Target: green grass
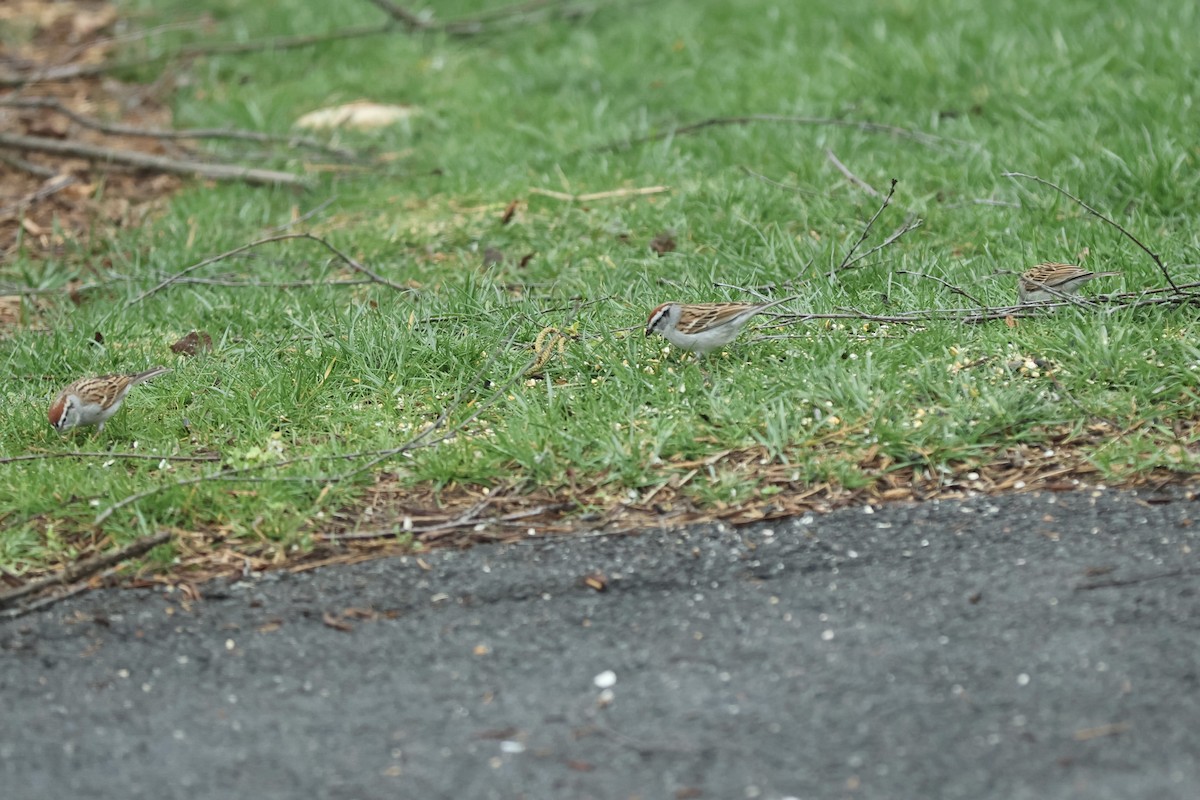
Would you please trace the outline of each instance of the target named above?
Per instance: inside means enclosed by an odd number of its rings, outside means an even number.
[[[337,138],[390,159],[365,173],[321,174],[307,193],[195,182],[145,227],[47,262],[18,256],[0,268],[0,282],[54,288],[72,277],[109,282],[78,306],[48,301],[39,320],[50,332],[15,330],[0,340],[9,412],[0,421],[0,450],[9,455],[78,451],[221,455],[220,467],[259,467],[241,480],[168,487],[219,465],[82,457],[0,464],[0,566],[23,573],[69,558],[96,542],[95,516],[123,496],[167,487],[110,515],[99,528],[118,542],[161,527],[222,532],[242,542],[302,548],[324,514],[353,503],[373,472],[332,483],[356,462],[319,458],[398,446],[460,396],[477,404],[453,411],[450,422],[466,418],[492,391],[470,383],[479,370],[497,387],[517,376],[544,327],[569,328],[574,335],[532,376],[520,377],[456,439],[380,464],[415,486],[519,480],[550,489],[598,481],[611,499],[660,485],[677,462],[759,445],[799,483],[831,480],[852,488],[874,480],[861,455],[872,446],[894,463],[953,470],[1018,445],[1068,441],[1110,481],[1158,470],[1196,471],[1195,422],[1200,419],[1195,312],[1192,308],[1068,309],[1018,323],[900,325],[814,319],[767,332],[794,338],[754,342],[753,332],[707,362],[711,386],[692,362],[639,332],[648,310],[664,300],[746,299],[730,288],[800,279],[796,309],[824,315],[851,308],[874,314],[964,306],[965,299],[905,270],[939,276],[995,307],[1015,303],[1013,275],[1039,261],[1078,261],[1123,275],[1093,283],[1086,294],[1161,286],[1161,273],[1128,239],[1048,189],[1000,177],[1011,169],[1052,179],[1118,220],[1164,257],[1178,282],[1197,280],[1200,191],[1195,119],[1200,13],[1194,3],[1140,1],[1102,9],[1087,1],[699,2],[668,0],[601,7],[582,21],[548,21],[477,39],[395,35],[196,61],[174,101],[177,127],[235,126],[283,133],[305,111],[358,98],[415,104],[425,111],[409,129]],[[174,285],[130,307],[126,303],[169,273],[254,239],[334,196],[308,228],[392,280],[420,288],[411,296],[377,285],[286,289]],[[124,5],[148,26],[206,11],[215,20],[205,39],[240,40],[317,32],[381,19],[370,3],[135,0]],[[57,435],[44,413],[59,386],[82,374],[139,370],[158,362],[176,371],[136,390],[102,435]],[[277,243],[194,274],[268,281],[355,277],[312,242]],[[608,152],[596,147],[709,117],[749,114],[835,116],[914,128],[943,138],[935,145],[842,127],[765,123],[715,128]],[[856,269],[828,278],[879,203],[849,184],[825,157],[826,148],[879,190],[901,181],[864,248],[878,243],[912,213],[925,223]],[[755,474],[717,466],[687,488],[698,503],[740,503],[766,487]],[[667,185],[669,193],[571,204],[530,193],[532,187],[575,193]],[[198,359],[173,356],[168,345],[193,329],[212,333],[215,351]],[[256,163],[301,170],[307,156],[285,150]],[[440,19],[474,12],[487,3],[437,3]],[[647,245],[670,230],[679,249],[660,258]],[[148,46],[169,52],[196,37],[176,32]],[[512,199],[524,201],[510,225],[499,218]],[[1101,419],[1118,425],[1100,437],[1086,435]],[[504,263],[483,266],[486,248],[504,253]],[[159,68],[135,68],[125,77],[153,79]],[[228,156],[246,147],[225,143],[212,151]]]

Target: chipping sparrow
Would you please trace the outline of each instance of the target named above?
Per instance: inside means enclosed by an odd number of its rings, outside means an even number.
[[[78,426],[97,425],[97,432],[102,431],[107,420],[119,410],[130,387],[170,371],[164,367],[155,367],[146,371],[135,374],[116,374],[84,378],[71,383],[61,391],[49,409],[49,421],[57,431],[62,432]]]
[[[703,354],[725,346],[735,339],[745,325],[755,316],[779,304],[797,299],[796,295],[761,304],[718,303],[690,304],[671,302],[660,305],[650,314],[645,330],[646,337],[657,332],[678,348]]]
[[[1061,300],[1064,295],[1073,296],[1078,294],[1082,285],[1094,278],[1119,275],[1119,272],[1108,272],[1096,273],[1079,266],[1067,264],[1050,262],[1039,264],[1025,272],[1018,278],[1018,297],[1021,304]]]

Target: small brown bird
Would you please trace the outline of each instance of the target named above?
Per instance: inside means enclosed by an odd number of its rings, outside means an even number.
[[[1081,285],[1095,278],[1120,275],[1120,272],[1093,272],[1080,266],[1061,263],[1048,262],[1039,264],[1022,274],[1018,281],[1018,297],[1021,304],[1057,301],[1063,300],[1063,295],[1070,296],[1078,295]]]
[[[49,409],[48,416],[50,423],[60,433],[78,426],[97,425],[97,432],[102,431],[106,421],[118,411],[131,387],[171,370],[160,366],[135,374],[114,374],[80,379],[70,384],[61,391]]]
[[[748,322],[757,315],[783,303],[798,299],[798,296],[790,296],[765,303],[757,304],[723,303],[702,303],[694,304],[670,302],[659,305],[650,313],[645,330],[645,337],[657,333],[679,348],[703,354],[721,348],[733,341]]]

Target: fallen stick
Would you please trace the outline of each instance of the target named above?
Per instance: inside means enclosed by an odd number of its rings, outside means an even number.
[[[93,574],[131,558],[138,556],[171,539],[172,535],[171,531],[161,531],[155,534],[139,538],[133,542],[112,552],[99,555],[68,566],[59,573],[32,580],[17,588],[0,595],[0,607],[49,587],[74,583]]]
[[[308,182],[304,179],[291,173],[225,164],[216,164],[176,159],[131,151],[96,146],[78,142],[66,141],[44,137],[24,136],[0,132],[0,148],[31,151],[84,158],[99,163],[117,164],[142,169],[156,170],[165,173],[222,180],[238,180],[261,185],[282,185],[304,187]]]

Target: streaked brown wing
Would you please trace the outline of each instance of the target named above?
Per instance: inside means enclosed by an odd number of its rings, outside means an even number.
[[[677,330],[686,334],[693,334],[720,325],[745,312],[758,307],[757,304],[708,303],[710,304],[693,304],[684,307],[684,313],[677,326]]]

